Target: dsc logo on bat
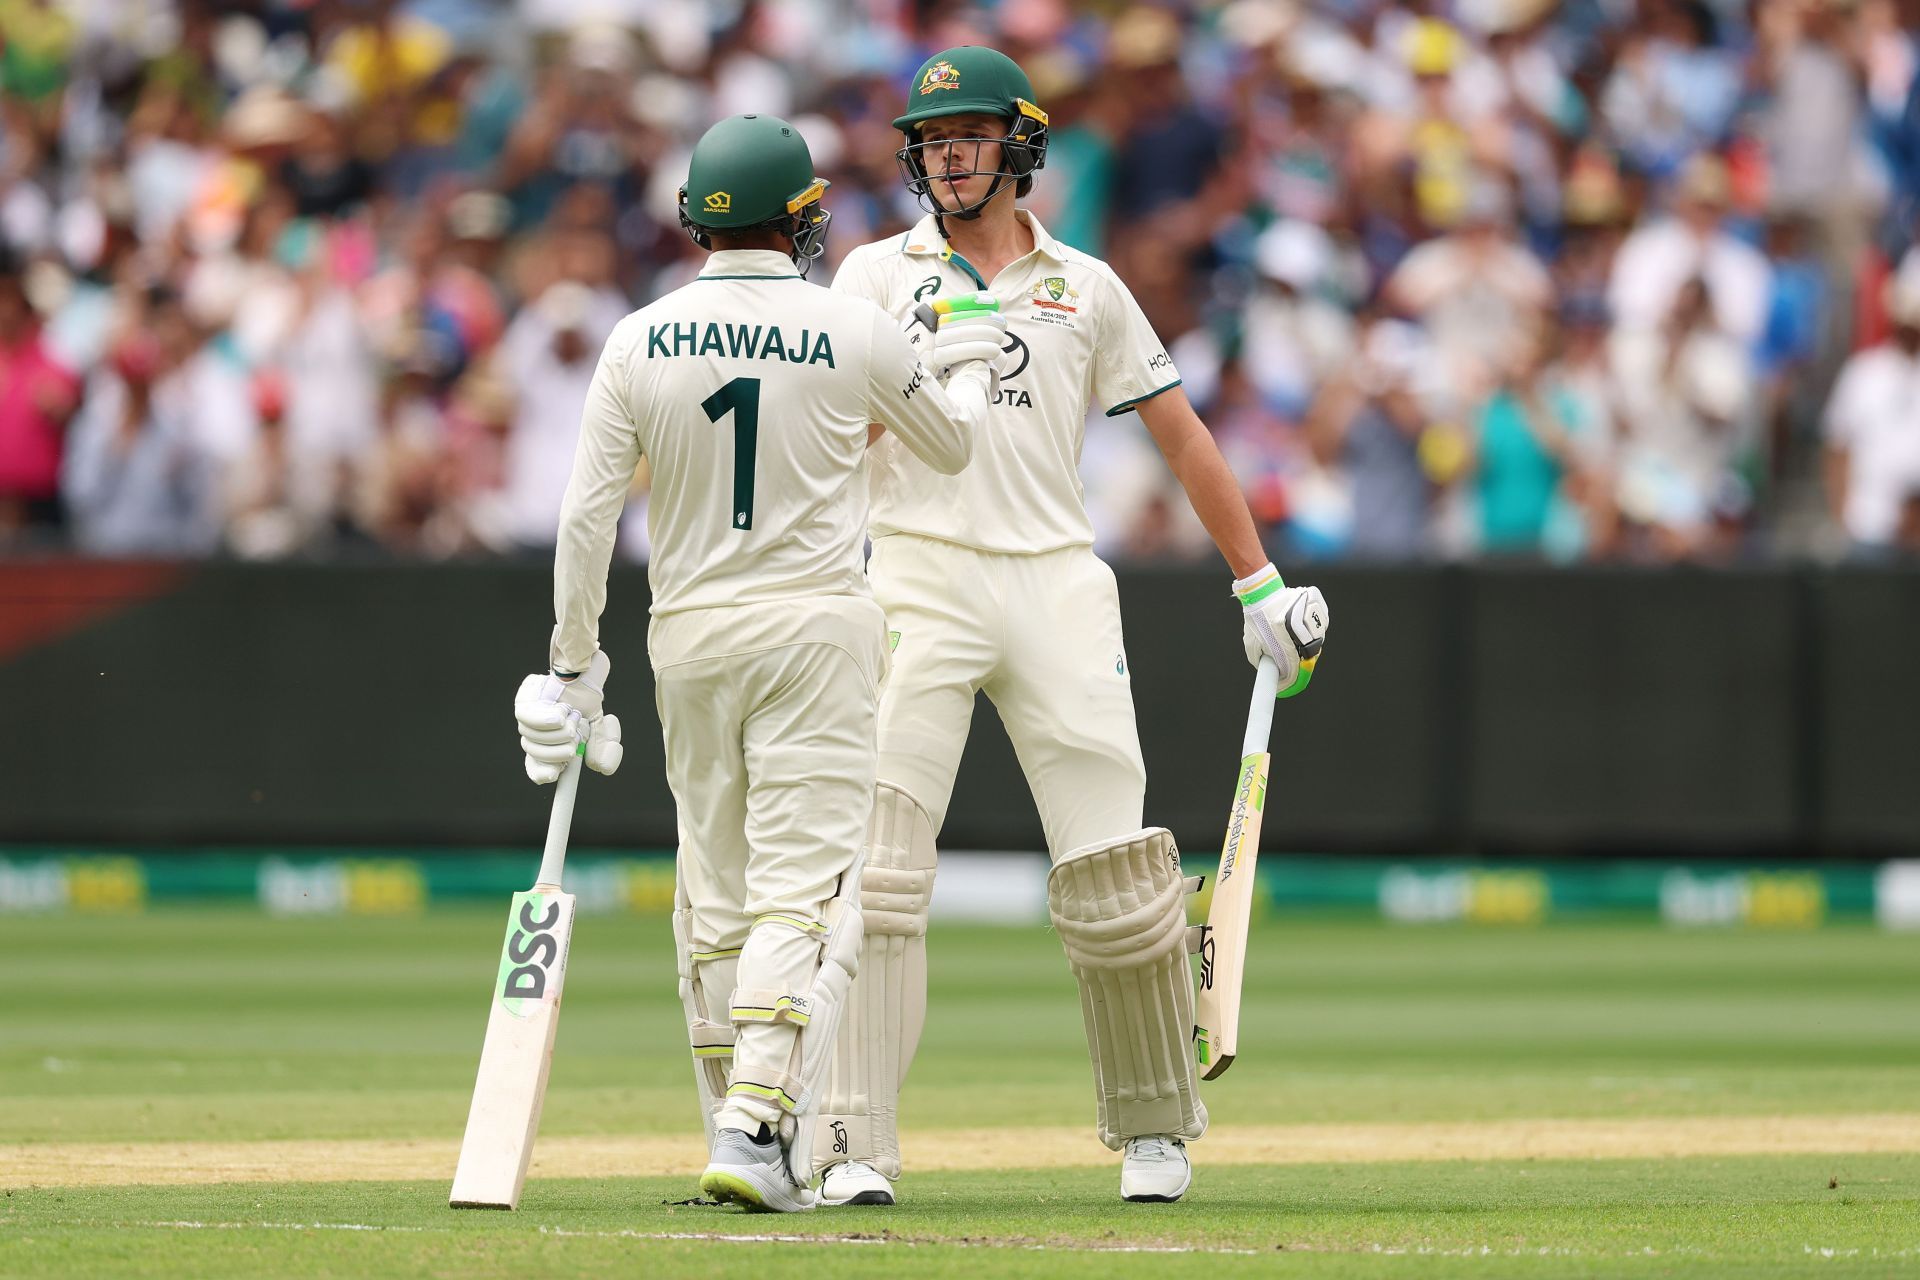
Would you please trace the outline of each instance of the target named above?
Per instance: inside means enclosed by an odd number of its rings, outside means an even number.
[[[497,997],[506,1011],[517,1017],[526,1017],[538,1003],[557,998],[565,948],[569,901],[565,896],[528,893],[517,895],[502,956]]]

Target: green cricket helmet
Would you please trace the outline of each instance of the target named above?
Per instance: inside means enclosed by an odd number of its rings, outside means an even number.
[[[962,46],[940,52],[923,64],[913,80],[907,112],[892,122],[908,139],[896,155],[907,186],[931,213],[968,220],[978,217],[983,207],[1012,181],[1018,196],[1030,192],[1033,173],[1043,167],[1048,140],[1048,115],[1032,101],[1033,91],[1029,77],[1014,61],[998,51],[980,46]],[[952,211],[941,208],[930,192],[940,176],[931,175],[928,161],[948,144],[920,140],[920,128],[928,121],[942,117],[976,113],[994,116],[1006,121],[999,169],[955,171],[951,177],[992,176],[994,180],[985,196],[972,204]]]
[[[776,116],[751,114],[730,117],[713,125],[697,142],[691,156],[687,180],[678,191],[680,225],[703,250],[713,247],[710,232],[770,229],[790,236],[794,240],[793,258],[803,275],[824,250],[824,239],[831,216],[820,204],[829,183],[816,175],[808,146],[796,128]]]

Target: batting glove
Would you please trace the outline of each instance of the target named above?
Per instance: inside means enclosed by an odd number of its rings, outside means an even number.
[[[618,717],[603,713],[604,686],[610,671],[610,660],[604,652],[596,652],[586,671],[567,679],[551,673],[533,673],[523,679],[515,696],[515,714],[528,777],[538,785],[556,782],[575,753],[582,753],[588,768],[604,775],[613,775],[624,756]]]
[[[1319,587],[1288,588],[1271,562],[1252,575],[1234,582],[1234,591],[1243,608],[1243,647],[1250,662],[1256,666],[1262,657],[1271,657],[1278,669],[1277,697],[1290,697],[1304,691],[1310,681],[1327,636],[1330,612]]]
[[[980,361],[992,366],[997,365],[1006,344],[1007,320],[999,311],[972,310],[942,315],[927,362],[942,377],[955,366],[972,361]]]

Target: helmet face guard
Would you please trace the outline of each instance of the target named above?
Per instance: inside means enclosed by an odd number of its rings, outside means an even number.
[[[1000,138],[964,138],[909,142],[895,153],[906,186],[930,213],[967,220],[978,218],[986,205],[1011,183],[1029,184],[1033,173],[1044,166],[1048,137],[1047,115],[1024,99],[1015,99],[1016,112]],[[952,182],[982,176],[994,179],[986,193],[974,202],[953,208],[944,207],[933,193],[944,183],[949,193],[958,197]],[[950,150],[964,157],[966,148],[972,148],[969,168],[937,173],[930,170],[929,161],[943,159]],[[1000,167],[986,170],[978,166],[981,145],[996,141],[1000,148]]]
[[[679,223],[695,244],[705,250],[712,250],[712,232],[718,230],[728,234],[765,230],[787,235],[793,240],[792,258],[801,276],[805,277],[813,264],[824,253],[826,236],[832,216],[820,200],[830,185],[826,180],[816,178],[813,184],[789,200],[785,212],[747,227],[712,228],[695,221],[688,212],[688,196],[685,184],[678,191]]]

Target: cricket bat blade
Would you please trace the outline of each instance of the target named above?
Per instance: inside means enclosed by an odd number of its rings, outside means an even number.
[[[476,1083],[449,1202],[452,1207],[514,1209],[520,1200],[538,1128],[556,1036],[575,907],[573,894],[535,890],[515,895],[490,1011]]]
[[[1236,1057],[1242,987],[1270,762],[1268,747],[1279,671],[1271,659],[1263,658],[1258,668],[1242,750],[1240,768],[1207,920],[1200,937],[1201,972],[1195,1007],[1194,1050],[1202,1079],[1215,1079],[1229,1068]]]
[[[540,870],[532,890],[514,895],[493,994],[477,1078],[449,1201],[453,1208],[514,1209],[520,1200],[540,1119],[555,1042],[575,916],[575,897],[561,889],[570,824],[582,768],[583,743],[556,786]]]

